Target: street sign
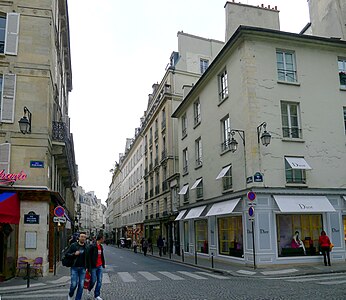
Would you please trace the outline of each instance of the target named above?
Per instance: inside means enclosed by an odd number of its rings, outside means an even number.
[[[57,206],[54,210],[54,215],[57,217],[63,217],[65,213],[65,209],[61,206]]]
[[[254,178],[254,182],[263,182],[263,176],[260,172],[256,172],[253,177]]]
[[[58,222],[62,223],[66,223],[66,217],[53,217],[53,222],[59,223]]]
[[[255,192],[251,191],[250,190],[247,194],[247,196],[248,200],[253,201],[256,199],[256,195]]]
[[[249,206],[248,213],[250,217],[254,217],[254,207],[251,206],[250,208]]]

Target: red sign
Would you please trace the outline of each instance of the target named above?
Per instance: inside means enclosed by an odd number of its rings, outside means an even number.
[[[248,200],[253,201],[256,199],[256,195],[255,192],[251,191],[250,190],[247,194],[247,196]]]
[[[16,174],[17,173],[5,173],[4,169],[3,171],[2,169],[0,172],[0,184],[12,184],[18,180],[24,180],[27,178],[27,174],[23,171],[20,171],[20,172]]]
[[[65,209],[61,206],[57,206],[54,210],[54,215],[58,217],[63,217],[65,213]]]

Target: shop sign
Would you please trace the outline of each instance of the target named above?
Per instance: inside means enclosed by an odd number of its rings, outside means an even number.
[[[27,214],[24,214],[24,224],[39,224],[39,214],[38,216],[35,212],[31,211]]]
[[[18,173],[5,173],[4,169],[3,171],[2,169],[0,172],[0,185],[10,185],[14,184],[17,180],[24,180],[27,178],[27,174],[23,171],[21,171]]]
[[[260,172],[256,172],[253,177],[254,178],[254,182],[263,182],[263,176]]]
[[[30,168],[44,168],[44,161],[30,161]]]

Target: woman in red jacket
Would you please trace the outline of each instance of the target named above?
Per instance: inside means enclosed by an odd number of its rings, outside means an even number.
[[[330,259],[330,247],[331,243],[329,237],[327,236],[325,230],[321,231],[321,235],[319,238],[319,244],[321,248],[322,253],[324,257],[324,262],[325,266],[327,266],[327,262],[326,257],[327,255],[328,261],[328,265],[331,266]]]

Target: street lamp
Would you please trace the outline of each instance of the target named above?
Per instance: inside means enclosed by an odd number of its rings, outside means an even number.
[[[231,140],[229,141],[229,145],[231,152],[235,152],[237,149],[238,143],[234,138],[235,133],[237,132],[241,138],[243,142],[244,148],[245,146],[245,132],[242,130],[235,129],[231,129],[229,133],[231,136]]]
[[[265,130],[267,125],[265,121],[258,126],[257,127],[258,142],[259,144],[261,139],[262,145],[267,146],[270,144],[271,138],[271,134]],[[263,134],[261,135],[262,126],[264,130]]]
[[[24,106],[24,116],[18,121],[20,129],[20,131],[24,134],[29,133],[27,134],[31,133],[31,126],[32,114],[26,106]],[[27,116],[28,114],[28,118]]]

